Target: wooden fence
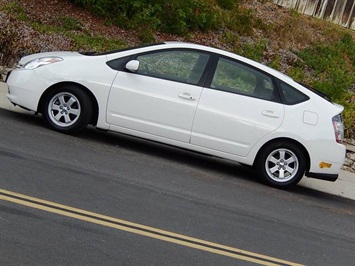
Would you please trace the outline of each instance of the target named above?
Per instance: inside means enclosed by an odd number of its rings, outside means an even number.
[[[296,10],[301,13],[312,16],[329,21],[350,29],[355,30],[355,0],[272,0],[277,4],[284,7]]]

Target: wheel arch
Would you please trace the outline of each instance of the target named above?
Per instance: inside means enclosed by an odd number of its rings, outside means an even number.
[[[306,165],[306,173],[308,173],[310,168],[311,161],[310,160],[310,156],[307,150],[303,144],[296,140],[289,138],[276,138],[271,140],[270,140],[263,145],[259,150],[257,154],[253,163],[253,167],[259,159],[260,155],[265,148],[271,144],[281,142],[285,142],[292,143],[300,148],[305,157]]]
[[[47,88],[41,96],[37,109],[37,112],[41,113],[43,108],[44,103],[47,95],[54,90],[63,86],[67,85],[71,85],[75,86],[84,91],[89,97],[91,101],[93,108],[93,113],[90,124],[96,126],[98,120],[99,110],[98,103],[93,93],[86,87],[81,84],[74,82],[59,82]]]

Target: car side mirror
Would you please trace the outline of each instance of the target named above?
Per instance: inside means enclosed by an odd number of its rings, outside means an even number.
[[[132,60],[128,62],[125,67],[126,69],[132,72],[136,72],[138,70],[140,63],[138,60]]]

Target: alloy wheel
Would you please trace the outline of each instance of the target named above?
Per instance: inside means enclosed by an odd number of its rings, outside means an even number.
[[[297,175],[299,166],[299,162],[298,158],[295,153],[288,149],[281,148],[273,151],[267,156],[265,163],[265,167],[267,175],[273,180],[277,182],[286,182],[292,179]]]
[[[50,120],[56,125],[60,127],[68,127],[73,125],[79,119],[81,112],[81,106],[79,101],[77,97],[70,93],[66,92],[62,92],[53,96],[50,101],[48,105],[48,112]]]

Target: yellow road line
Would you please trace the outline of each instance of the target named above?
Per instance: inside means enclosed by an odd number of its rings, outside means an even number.
[[[0,189],[0,200],[3,200],[22,205],[61,215],[89,222],[117,229],[128,232],[153,238],[205,251],[242,260],[261,265],[286,265],[299,266],[299,264],[283,260],[264,255],[243,250],[187,236],[163,230],[111,217],[64,205],[9,191]]]

